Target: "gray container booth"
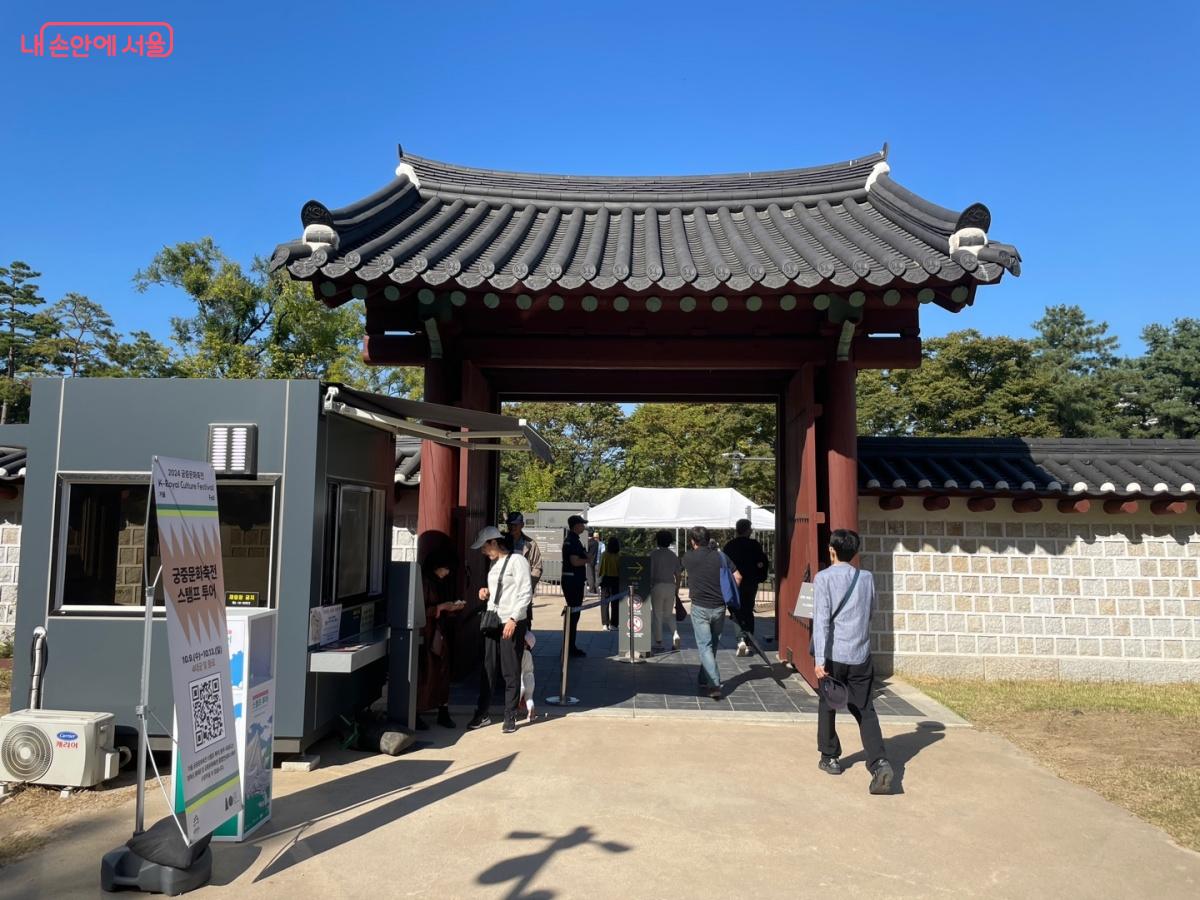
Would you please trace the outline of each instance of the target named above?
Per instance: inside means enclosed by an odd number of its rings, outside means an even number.
[[[323,385],[315,381],[49,379],[34,381],[30,422],[22,438],[28,448],[12,692],[14,709],[26,707],[30,680],[28,651],[35,626],[47,627],[49,650],[43,705],[47,708],[114,712],[120,725],[135,726],[143,626],[141,575],[146,497],[152,455],[212,460],[213,425],[253,425],[251,474],[217,474],[228,601],[278,609],[275,752],[298,752],[331,729],[339,718],[379,698],[387,672],[386,643],[375,652],[355,654],[352,672],[313,673],[309,647],[310,609],[325,604],[342,603],[340,638],[351,639],[367,624],[360,641],[373,646],[385,639],[395,460],[393,434],[322,410]],[[167,745],[172,703],[162,614],[154,621],[151,690],[155,746]],[[391,568],[392,592],[407,590],[407,573]]]

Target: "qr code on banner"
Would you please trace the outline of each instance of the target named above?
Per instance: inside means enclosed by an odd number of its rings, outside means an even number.
[[[198,752],[225,736],[224,714],[221,691],[221,681],[219,675],[214,675],[190,683],[190,689],[195,750]]]

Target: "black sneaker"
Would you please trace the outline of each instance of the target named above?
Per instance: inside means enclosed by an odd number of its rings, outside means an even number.
[[[474,730],[491,725],[493,721],[488,713],[478,713],[467,723],[467,730]]]
[[[894,772],[888,760],[881,760],[875,767],[869,788],[869,792],[874,795],[881,795],[890,794],[894,776]]]
[[[574,647],[569,650],[569,655],[572,657],[586,657],[587,655],[585,651],[576,647]]]
[[[502,733],[507,734],[515,733],[518,729],[514,718],[505,718],[502,728]]]
[[[418,731],[429,731],[429,726],[419,715],[415,717],[415,729]]]
[[[722,692],[720,687],[713,687],[708,690],[708,696],[715,701],[720,701],[722,698]]]
[[[838,758],[823,755],[819,763],[819,769],[831,775],[839,775],[843,774],[843,769]]]
[[[456,725],[449,712],[446,708],[443,707],[438,710],[436,722],[441,727],[449,729],[454,729]]]

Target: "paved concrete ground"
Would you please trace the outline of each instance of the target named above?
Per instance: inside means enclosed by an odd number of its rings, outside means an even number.
[[[737,657],[734,624],[727,619],[718,651],[718,666],[723,680],[724,698],[715,702],[697,691],[699,659],[690,617],[678,624],[682,644],[678,651],[669,648],[641,663],[631,664],[618,656],[618,632],[602,630],[598,606],[588,605],[580,618],[578,643],[588,656],[570,660],[568,693],[581,701],[573,712],[631,717],[726,714],[736,718],[779,721],[810,721],[817,712],[817,697],[800,676],[776,661],[775,624],[772,614],[758,615],[755,635],[770,665],[757,656]],[[562,598],[556,594],[539,593],[535,610],[535,698],[543,706],[545,698],[561,692]],[[912,722],[932,716],[962,722],[918,692],[902,697],[884,683],[875,697],[880,717]],[[466,716],[477,702],[478,679],[469,679],[453,688],[451,703]],[[492,712],[500,710],[499,693]]]
[[[704,719],[567,716],[533,724],[507,737],[495,726],[473,733],[431,731],[436,743],[397,759],[324,750],[324,766],[311,774],[278,773],[274,815],[263,831],[243,845],[216,845],[215,882],[197,896],[320,898],[434,897],[536,898],[677,897],[791,897],[822,894],[844,897],[1200,897],[1200,856],[1172,845],[1165,835],[1088,791],[1058,779],[1004,740],[969,728],[884,724],[891,755],[903,774],[899,796],[871,797],[854,728],[843,730],[849,772],[837,779],[817,771],[812,723],[771,724],[718,717]],[[128,837],[133,807],[78,823],[55,845],[0,874],[0,898],[97,897],[99,857]],[[162,798],[152,795],[151,815],[163,814]]]

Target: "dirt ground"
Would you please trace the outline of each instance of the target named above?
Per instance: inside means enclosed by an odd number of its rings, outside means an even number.
[[[59,790],[34,786],[18,789],[14,796],[0,801],[0,867],[7,865],[52,839],[58,840],[70,834],[71,822],[124,803],[133,797],[135,790],[133,775],[124,773],[121,777],[101,789],[78,791],[66,797],[60,797]],[[0,714],[8,713],[10,702],[10,671],[0,669]]]
[[[1018,691],[1007,686],[915,680],[919,687],[972,722],[975,726],[1000,734],[1035,756],[1059,776],[1087,787],[1164,830],[1182,845],[1200,852],[1200,717],[1194,710],[1200,686],[1137,686],[1136,692],[1097,686],[1091,696],[1079,697],[1079,686],[1038,685],[1042,695],[1033,700],[1028,683]]]

